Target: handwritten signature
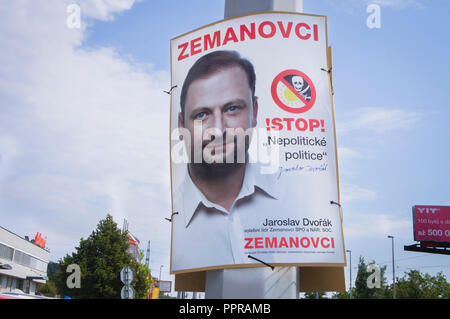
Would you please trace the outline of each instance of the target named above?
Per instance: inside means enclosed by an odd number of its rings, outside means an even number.
[[[318,167],[306,166],[301,166],[298,164],[295,166],[287,168],[283,167],[280,167],[278,176],[277,180],[278,179],[280,178],[282,174],[286,173],[302,171],[309,172],[324,171],[328,170],[327,169],[328,164],[323,164]]]

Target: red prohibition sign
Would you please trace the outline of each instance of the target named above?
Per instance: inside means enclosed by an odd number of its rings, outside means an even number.
[[[316,97],[316,91],[313,83],[309,77],[301,71],[290,69],[282,72],[275,77],[272,83],[271,90],[271,94],[274,101],[280,108],[288,112],[297,114],[306,112],[313,107]]]

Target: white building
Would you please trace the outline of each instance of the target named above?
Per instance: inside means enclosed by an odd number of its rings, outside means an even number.
[[[20,290],[29,294],[35,294],[36,290],[38,284],[45,284],[47,275],[47,267],[50,256],[49,249],[43,248],[27,239],[23,238],[0,226],[0,292]]]
[[[128,237],[128,242],[130,245],[126,252],[130,253],[133,256],[138,263],[142,262],[141,261],[141,252],[139,246],[140,242],[138,238],[136,236],[132,235],[130,231],[129,230],[129,225],[126,219],[124,219],[124,221],[122,229],[122,233],[126,233]]]

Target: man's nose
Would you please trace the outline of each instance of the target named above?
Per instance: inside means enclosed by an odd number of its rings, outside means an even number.
[[[215,112],[213,114],[211,123],[209,123],[209,127],[208,128],[214,129],[223,133],[225,131],[226,127],[225,119],[222,112]]]

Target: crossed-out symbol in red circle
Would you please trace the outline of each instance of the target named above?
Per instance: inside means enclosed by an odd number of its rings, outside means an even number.
[[[275,103],[282,109],[291,113],[304,113],[313,107],[316,97],[316,91],[313,83],[307,75],[298,70],[290,69],[282,72],[275,77],[272,83],[271,90],[272,97]]]

